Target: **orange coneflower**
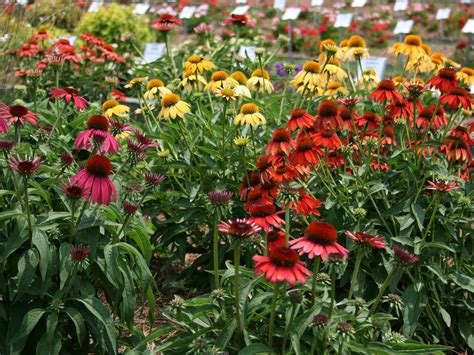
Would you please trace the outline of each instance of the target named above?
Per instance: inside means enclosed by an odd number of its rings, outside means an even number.
[[[440,103],[449,105],[451,107],[456,110],[461,106],[465,109],[469,110],[473,105],[473,101],[469,93],[466,89],[459,87],[454,87],[440,97]]]
[[[339,108],[337,104],[333,101],[329,100],[325,100],[321,102],[318,108],[315,126],[316,130],[327,129],[331,129],[335,131],[340,130],[343,125],[342,121],[339,115]]]
[[[276,154],[280,151],[282,151],[287,155],[289,155],[291,150],[294,146],[294,142],[292,141],[290,133],[285,129],[281,128],[277,128],[274,132],[271,139],[265,148],[268,154]]]
[[[318,148],[317,143],[313,140],[311,136],[307,134],[302,132],[297,138],[294,152],[291,154],[290,159],[291,163],[297,165],[302,165],[304,166],[312,164],[317,164],[319,160],[319,156],[321,156],[322,152],[320,148]]]
[[[437,75],[430,78],[427,82],[428,85],[437,89],[443,93],[448,92],[450,89],[458,86],[458,82],[456,79],[456,70],[449,68],[443,68],[439,70]]]
[[[313,125],[315,121],[315,117],[307,113],[304,109],[297,108],[292,110],[290,114],[290,118],[287,123],[287,127],[290,131],[294,131],[298,129],[298,128],[302,130],[309,128]]]
[[[331,130],[327,129],[323,129],[319,131],[311,135],[311,136],[316,144],[322,147],[330,149],[339,149],[341,146],[341,141],[337,135]]]
[[[432,106],[425,107],[420,111],[418,116],[416,120],[416,124],[418,128],[422,127],[424,129],[428,129],[430,126],[434,129],[438,129],[442,127],[447,125],[448,121],[444,115],[444,111],[440,106],[435,113],[436,105],[430,105]]]
[[[397,91],[395,85],[393,81],[389,79],[381,80],[378,84],[376,89],[370,94],[370,98],[381,103],[385,103],[387,101],[391,102],[403,100],[403,96]]]

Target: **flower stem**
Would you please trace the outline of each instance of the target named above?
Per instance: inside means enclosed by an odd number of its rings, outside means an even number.
[[[288,247],[289,243],[290,225],[290,208],[289,201],[286,201],[285,206],[285,246]]]
[[[217,210],[215,214],[214,224],[213,245],[213,256],[214,278],[214,288],[217,289],[220,287],[219,276],[218,269],[219,271],[219,235],[218,224],[220,217],[219,211]]]
[[[28,178],[25,174],[24,177],[24,199],[25,213],[26,211],[28,225],[30,237],[32,237],[32,229],[31,216],[29,207],[28,188]]]
[[[234,249],[234,273],[235,271],[234,280],[234,286],[236,315],[237,325],[238,330],[241,335],[243,332],[243,326],[241,318],[240,309],[240,278],[239,274],[240,254],[241,250],[240,245],[240,241],[236,241]]]
[[[392,280],[395,275],[399,270],[398,266],[394,266],[390,273],[387,276],[387,277],[382,285],[376,298],[370,310],[368,317],[369,317],[374,314],[387,287],[388,287]]]
[[[268,340],[268,344],[270,348],[272,347],[273,343],[273,331],[276,312],[276,304],[277,298],[279,291],[279,283],[275,283],[274,287],[272,300],[271,307],[270,321],[269,325]]]
[[[434,199],[435,200],[435,204],[429,221],[427,226],[424,232],[422,237],[422,241],[425,242],[425,241],[430,229],[435,217],[436,213],[437,212],[440,200],[439,197],[439,193],[437,193]]]
[[[353,272],[351,282],[350,288],[348,296],[348,299],[351,299],[353,294],[354,288],[357,281],[358,271],[359,273],[360,266],[363,256],[363,252],[359,250],[358,254],[357,254]]]
[[[336,270],[335,265],[332,265],[331,274],[331,296],[330,294],[331,299],[329,309],[328,315],[329,321],[332,317],[333,311],[334,310],[335,298],[335,292],[336,274]]]
[[[221,146],[222,151],[223,171],[223,178],[225,177],[226,167],[226,138],[225,130],[227,123],[227,117],[226,119],[227,113],[227,100],[224,104],[223,112],[222,127],[222,148]]]
[[[319,256],[316,256],[314,262],[313,260],[313,264],[312,287],[312,304],[314,305],[316,301],[316,292],[317,280],[317,276],[319,272],[320,265],[321,259]]]

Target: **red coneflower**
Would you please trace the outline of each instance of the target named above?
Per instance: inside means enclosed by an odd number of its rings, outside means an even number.
[[[346,130],[349,132],[353,132],[355,131],[354,127],[353,122],[354,121],[356,116],[356,112],[352,109],[352,110],[348,107],[342,106],[339,111],[339,117],[341,118],[342,124],[342,130]]]
[[[358,102],[360,102],[361,98],[355,97],[349,97],[351,96],[344,98],[338,98],[336,101],[340,104],[344,106],[346,106],[351,109],[353,109]]]
[[[276,228],[280,228],[284,221],[277,215],[282,213],[282,211],[276,212],[276,207],[272,204],[266,204],[268,205],[252,206],[249,210],[250,216],[249,221],[254,223],[262,227],[265,232],[269,231],[272,226]]]
[[[379,122],[381,121],[381,117],[378,115],[372,112],[365,112],[362,116],[355,118],[355,122],[357,126],[362,127],[367,124],[367,128],[372,130],[372,129],[376,130],[379,126]]]
[[[299,194],[297,202],[290,201],[290,207],[296,210],[297,215],[313,215],[320,216],[318,209],[322,205],[322,201],[314,198],[307,193],[305,189],[298,189]]]
[[[394,255],[395,260],[401,264],[406,266],[411,265],[413,265],[419,262],[419,258],[413,254],[395,244],[394,243],[393,248]]]
[[[260,156],[259,156],[256,163],[256,168],[262,175],[268,172],[266,171],[272,167],[271,156],[267,155],[262,155]]]
[[[297,165],[302,165],[317,164],[319,160],[319,156],[323,154],[321,150],[317,145],[317,142],[311,138],[308,134],[302,132],[298,137],[296,143],[295,151],[291,154],[290,159],[291,163]]]
[[[386,247],[386,243],[385,243],[383,238],[378,236],[363,232],[354,232],[346,231],[345,234],[346,236],[354,241],[359,245],[362,246],[366,246],[373,247],[378,249],[382,249]]]
[[[299,249],[300,255],[306,254],[311,260],[316,256],[321,256],[322,260],[326,261],[329,254],[335,253],[339,253],[345,256],[348,256],[348,251],[341,245],[337,241],[337,232],[334,226],[326,222],[314,221],[305,228],[304,236],[289,242],[289,243],[293,249]]]
[[[329,168],[335,168],[339,167],[344,166],[346,159],[344,155],[341,151],[337,150],[339,151],[331,151],[327,154],[326,158],[326,162]]]
[[[343,125],[341,118],[339,116],[339,108],[337,104],[333,101],[329,100],[325,100],[321,102],[318,108],[318,114],[316,118],[315,126],[317,130],[326,129],[330,129],[336,131],[342,129]]]
[[[218,204],[222,205],[226,204],[232,199],[233,193],[229,191],[210,191],[212,192],[208,192],[208,197],[211,203],[214,204]]]
[[[456,111],[461,105],[465,110],[470,110],[473,105],[473,101],[468,91],[464,88],[458,87],[454,87],[440,97],[440,103],[448,105]]]
[[[72,260],[79,263],[82,262],[88,257],[89,253],[89,247],[84,245],[76,245],[72,246],[69,253]]]
[[[37,123],[36,117],[40,116],[28,110],[25,106],[19,105],[8,106],[0,102],[0,122],[4,120],[8,120],[8,125],[15,124],[20,123],[18,124],[24,125],[24,121],[26,120],[35,126]],[[0,123],[0,131],[2,132],[6,132],[6,130],[2,130],[2,123]]]
[[[447,125],[448,121],[444,114],[444,110],[439,106],[435,114],[436,105],[431,105],[431,106],[423,108],[420,112],[416,120],[416,124],[418,128],[422,127],[423,129],[427,129],[430,127],[437,130],[443,126]]]
[[[341,141],[337,135],[332,131],[328,129],[323,129],[311,135],[314,141],[314,143],[325,148],[332,149],[339,149],[341,146]]]
[[[285,233],[281,231],[277,231],[273,230],[269,231],[266,235],[267,246],[269,250],[273,248],[284,247],[286,243],[285,238]]]
[[[115,201],[117,194],[116,188],[112,180],[108,177],[112,172],[112,165],[110,161],[107,157],[99,155],[94,155],[89,158],[84,166],[71,180],[71,184],[79,186],[83,189],[83,197],[87,199],[91,197],[92,204],[96,202],[99,204],[109,205],[111,200]]]
[[[289,155],[291,150],[294,146],[294,142],[292,141],[290,133],[285,129],[281,128],[277,128],[274,132],[271,139],[267,145],[266,150],[268,154],[276,154],[280,151],[282,151]]]
[[[260,184],[260,180],[261,182],[260,176],[257,172],[253,171],[248,171],[245,175],[244,173],[242,184],[239,193],[242,200],[245,200],[248,192],[251,188],[256,186]]]
[[[440,147],[440,151],[445,153],[449,161],[457,162],[465,162],[470,161],[471,157],[471,145],[465,140],[461,138],[455,137],[451,137],[445,140],[445,146]]]
[[[427,85],[433,88],[433,87],[444,93],[448,92],[452,88],[458,87],[459,83],[456,79],[456,71],[451,68],[443,68],[438,71],[438,75],[434,76],[427,81]]]
[[[427,181],[427,182],[429,186],[425,189],[429,190],[433,190],[443,192],[448,192],[459,188],[458,184],[452,183],[448,183],[447,181],[443,181],[435,180],[434,182],[432,181]]]
[[[375,170],[378,171],[378,170],[383,171],[388,171],[390,168],[388,164],[386,163],[384,163],[374,158],[373,158],[371,163],[368,165],[371,167]]]
[[[45,28],[40,28],[34,36],[35,39],[39,39],[44,40],[49,38],[48,34]]]
[[[385,126],[382,133],[383,133],[383,135],[380,140],[380,144],[381,146],[390,145],[397,145],[396,142],[396,140],[394,138],[395,134],[393,128],[390,126]]]
[[[255,27],[255,25],[246,15],[242,15],[232,14],[230,18],[223,21],[223,24],[225,24],[242,27],[247,25],[251,27]]]
[[[94,143],[100,143],[99,151],[102,152],[116,153],[119,149],[119,145],[117,141],[114,136],[109,133],[109,129],[110,125],[107,117],[100,115],[92,115],[87,121],[87,129],[79,134],[76,139],[74,143],[77,150],[86,149],[92,148],[91,137]]]
[[[393,120],[397,118],[401,118],[406,119],[411,117],[412,115],[412,111],[411,107],[405,99],[401,99],[403,100],[397,100],[387,106],[387,108],[389,112],[389,117]]]
[[[285,247],[281,247],[277,248],[273,248],[269,249],[269,255],[267,256],[256,255],[253,257],[255,274],[258,275],[264,275],[267,281],[274,283],[285,281],[292,286],[295,286],[297,282],[302,284],[306,283],[306,278],[311,274],[305,267],[306,264],[300,260],[297,253],[292,249]]]
[[[296,168],[298,167],[285,163],[283,163],[276,165],[272,170],[271,177],[276,181],[280,183],[284,182],[285,181],[290,181],[294,180],[300,175],[300,171]]]
[[[8,163],[11,168],[18,173],[22,175],[30,175],[37,171],[41,165],[42,162],[40,157],[33,158],[27,157],[23,159],[16,157],[9,157]]]
[[[301,109],[297,108],[297,109],[292,110],[289,120],[288,120],[286,128],[290,130],[290,131],[294,131],[298,129],[304,130],[308,128],[312,127],[315,122],[315,117],[309,114],[303,109]]]
[[[234,220],[222,221],[218,224],[218,228],[220,232],[227,234],[233,237],[242,238],[246,238],[255,235],[261,231],[261,227],[256,224],[248,219],[236,219]]]
[[[152,22],[152,27],[160,31],[166,32],[172,30],[174,27],[182,25],[182,21],[178,18],[170,14],[166,13],[161,15],[160,16],[160,17]]]
[[[262,179],[260,186],[261,190],[263,191],[274,198],[277,198],[279,193],[279,186],[277,182],[270,176],[264,176]]]
[[[72,88],[53,88],[50,92],[50,96],[51,100],[57,98],[65,100],[68,104],[72,101],[77,109],[80,110],[87,108],[88,102],[83,97],[79,96],[79,90]]]
[[[384,103],[387,101],[392,102],[398,101],[402,101],[403,97],[396,89],[394,82],[390,78],[385,80],[381,80],[378,84],[376,89],[371,93],[370,98],[377,102]]]
[[[273,202],[272,198],[267,194],[267,192],[258,187],[257,187],[250,189],[250,190],[247,195],[246,208],[248,211],[252,206],[267,205],[272,204]]]

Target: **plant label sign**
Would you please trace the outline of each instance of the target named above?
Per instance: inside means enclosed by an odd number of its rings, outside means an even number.
[[[395,29],[394,30],[394,34],[406,34],[410,33],[413,26],[414,22],[413,20],[399,20],[396,25]]]
[[[376,79],[378,80],[382,80],[384,76],[385,66],[386,68],[387,58],[385,57],[368,57],[370,58],[365,58],[361,59],[361,65],[363,69],[364,70],[368,69],[372,69],[375,70],[376,74]],[[358,72],[358,76],[359,78],[363,75],[362,74],[359,67]]]
[[[102,2],[94,1],[92,1],[88,9],[89,14],[90,13],[94,13],[98,12],[99,8],[102,6]]]
[[[236,0],[235,3],[238,4],[246,4],[247,2],[247,0]]]
[[[245,15],[248,11],[250,8],[251,7],[247,5],[243,5],[241,6],[237,6],[231,13],[231,15]]]
[[[179,18],[182,19],[191,19],[193,16],[197,8],[196,6],[184,6],[182,10],[179,15]]]
[[[437,10],[436,19],[439,20],[445,20],[449,18],[451,11],[451,9],[449,8],[441,8]]]
[[[249,57],[248,58],[252,61],[255,61],[256,57],[256,56],[255,52],[258,48],[254,46],[240,46],[238,53],[238,56],[245,58]]]
[[[141,3],[137,3],[133,11],[136,14],[141,15],[146,14],[146,13],[150,7],[150,5],[149,4]]]
[[[165,50],[165,43],[147,43],[144,50],[143,59],[141,63],[142,64],[148,64],[153,62],[163,57]]]
[[[339,28],[348,28],[350,25],[352,20],[353,14],[351,13],[339,13],[341,14],[337,14],[336,19],[334,25],[334,27]]]
[[[462,30],[463,33],[474,33],[474,19],[469,19],[464,26]]]
[[[282,17],[282,20],[296,20],[301,12],[301,8],[291,7],[289,9],[288,7]]]
[[[314,7],[318,6],[322,6],[324,2],[324,0],[312,0],[311,2],[311,6]]]
[[[352,5],[351,3],[351,7],[356,8],[364,7],[366,5],[367,1],[368,0],[353,0]]]
[[[408,0],[397,0],[394,5],[394,11],[405,11],[408,7]]]
[[[274,9],[276,9],[282,11],[285,9],[286,5],[286,0],[274,0],[274,6],[273,4]]]

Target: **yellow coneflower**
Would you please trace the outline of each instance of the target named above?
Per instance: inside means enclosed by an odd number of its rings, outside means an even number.
[[[166,88],[165,84],[161,80],[157,79],[153,79],[148,82],[148,83],[146,87],[147,91],[143,95],[145,99],[149,100],[155,98],[155,97],[158,92],[162,96],[171,93],[170,89]]]
[[[461,68],[461,65],[453,60],[452,60],[448,58],[446,58],[444,62],[445,66],[449,68]]]
[[[347,73],[343,70],[340,63],[337,59],[333,58],[329,58],[324,69],[324,71],[322,75],[322,78],[326,80],[326,79],[328,75],[326,74],[330,74],[328,80],[342,81],[346,76],[347,78]]]
[[[244,73],[240,71],[236,71],[230,75],[230,77],[238,82],[238,85],[233,88],[236,93],[240,96],[251,98],[251,94],[249,89],[246,85],[248,80]]]
[[[187,72],[183,74],[183,78],[179,84],[177,86],[182,88],[188,93],[192,92],[194,89],[201,90],[207,85],[207,82],[205,78],[199,74],[192,74],[191,72]]]
[[[397,87],[398,89],[404,88],[404,85],[407,79],[406,77],[402,76],[396,76],[392,78],[392,80]]]
[[[249,143],[249,139],[247,137],[243,136],[235,137],[233,141],[235,145],[240,146],[244,146],[248,144]]]
[[[392,49],[394,53],[403,55],[411,58],[423,56],[426,53],[422,46],[423,44],[422,40],[419,36],[415,35],[407,35],[405,38],[403,43],[398,43],[393,46]]]
[[[259,108],[253,103],[248,103],[241,106],[240,112],[234,119],[234,125],[248,125],[255,126],[261,124],[265,124],[266,120],[264,116],[259,112]]]
[[[377,82],[376,77],[376,72],[374,69],[368,68],[370,69],[365,69],[362,74],[362,78],[359,78],[358,82],[358,85],[365,85],[369,91],[370,90],[376,86]]]
[[[211,79],[204,88],[205,91],[209,91],[214,92],[217,88],[222,87],[226,85],[232,87],[238,85],[237,81],[229,77],[228,73],[224,71],[217,71],[212,74]]]
[[[308,89],[312,90],[316,87],[321,86],[322,80],[320,73],[321,73],[321,68],[320,64],[314,61],[307,61],[303,66],[302,70],[296,74],[294,78],[290,83],[292,85],[297,88],[302,85],[307,87]]]
[[[423,49],[427,56],[430,56],[431,54],[431,47],[428,45],[423,43],[422,46]]]
[[[446,58],[444,54],[440,52],[433,52],[430,58],[431,62],[431,70],[436,71],[436,72],[443,68],[444,68],[444,63]]]
[[[158,152],[158,156],[164,158],[168,157],[170,155],[170,151],[166,149],[164,150],[162,150]]]
[[[330,82],[327,84],[327,88],[324,94],[327,95],[331,96],[339,94],[339,93],[344,94],[348,94],[349,92],[347,89],[338,82]]]
[[[234,101],[236,100],[238,96],[232,88],[226,87],[220,87],[215,92],[217,96],[221,97],[227,101]]]
[[[123,87],[127,88],[131,88],[135,86],[136,84],[140,84],[148,79],[148,77],[138,77],[128,81],[130,82]]]
[[[308,93],[314,96],[319,96],[323,95],[324,89],[318,86],[311,86],[301,83],[296,89],[297,92],[302,94],[304,93]]]
[[[115,99],[111,99],[106,101],[102,104],[102,108],[104,112],[104,115],[109,118],[115,115],[116,116],[122,116],[125,114],[129,113],[130,109],[128,106],[122,105],[116,100]]]
[[[426,54],[421,55],[423,56],[413,57],[409,57],[409,59],[405,67],[406,70],[410,72],[415,71],[419,72],[424,73],[428,72],[432,70],[432,65],[430,57]]]
[[[162,108],[159,113],[158,117],[166,119],[174,119],[178,117],[183,118],[186,113],[190,112],[190,106],[187,102],[182,101],[178,95],[171,93],[164,96],[161,101]]]
[[[349,49],[349,44],[348,46],[349,41],[348,39],[344,39],[339,43],[339,47],[341,54],[341,58],[344,58],[346,61],[346,56],[347,52]]]
[[[200,73],[211,70],[215,67],[215,64],[211,61],[210,60],[205,58],[198,55],[193,55],[189,57],[188,57],[186,61],[185,63],[184,61],[184,67],[186,72],[190,72],[191,74]]]
[[[255,90],[258,92],[264,92],[271,93],[275,90],[270,80],[270,76],[268,72],[266,70],[256,69],[252,74],[250,79],[247,82],[247,87],[251,90]]]
[[[469,86],[474,84],[474,70],[470,68],[466,67],[462,67],[460,71],[456,73],[456,78],[464,83]]]
[[[363,57],[367,58],[369,55],[365,40],[360,36],[358,35],[352,35],[348,41],[348,48],[345,54],[345,59],[348,60],[359,59]]]

